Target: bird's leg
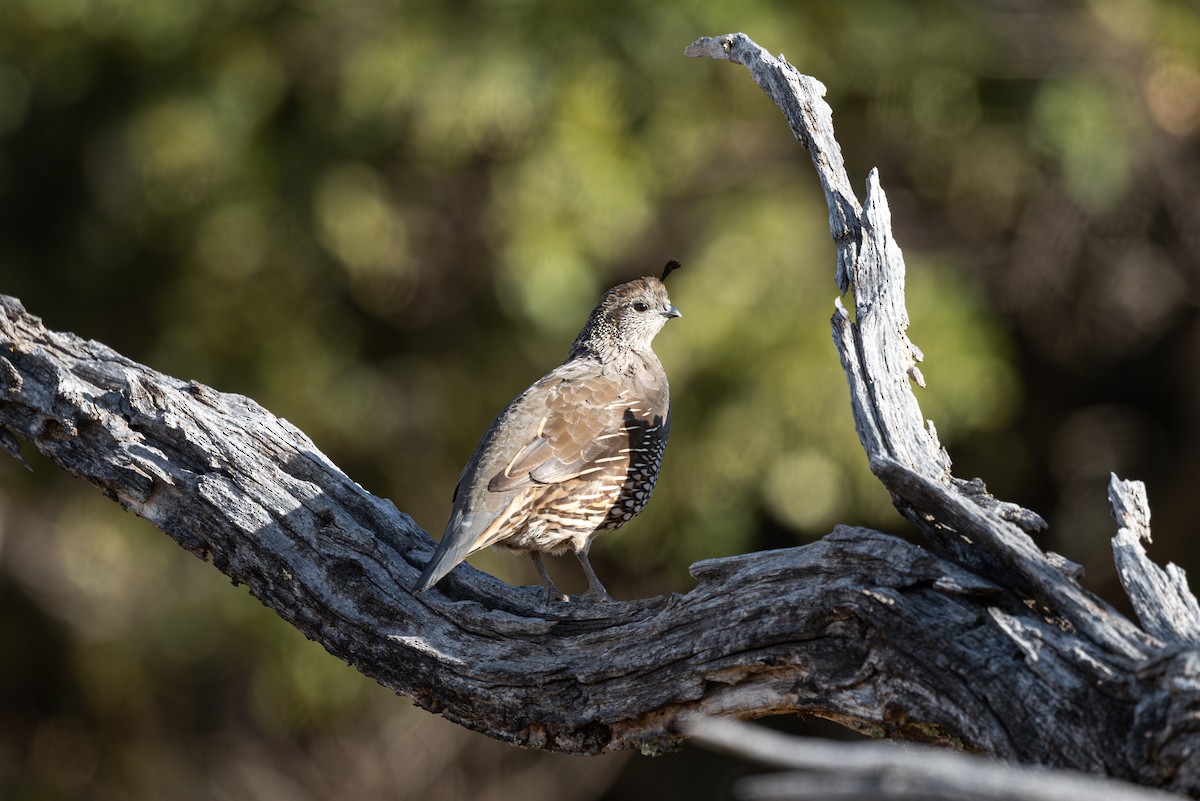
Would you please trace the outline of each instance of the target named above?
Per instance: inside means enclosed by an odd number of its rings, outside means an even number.
[[[590,542],[587,543],[575,553],[588,579],[589,584],[588,588],[581,597],[585,599],[595,601],[610,602],[614,600],[607,592],[592,568],[588,559],[588,553],[590,549]]]
[[[550,576],[542,560],[540,552],[535,551],[531,551],[530,556],[537,570],[546,592],[546,604],[548,605],[557,601],[567,601],[570,599],[557,588]]]

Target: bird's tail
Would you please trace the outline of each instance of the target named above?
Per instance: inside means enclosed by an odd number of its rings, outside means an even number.
[[[526,507],[527,493],[516,493],[499,515],[489,520],[478,513],[467,514],[459,510],[453,512],[434,555],[421,574],[413,591],[418,594],[430,588],[470,555],[503,539],[509,531],[514,513]],[[484,521],[488,521],[481,531],[477,530]]]
[[[440,542],[431,559],[424,569],[415,586],[414,593],[420,593],[432,587],[455,567],[469,556],[484,546],[479,544],[479,538],[473,534],[475,519],[473,515],[465,515],[457,510],[449,520]]]
[[[420,593],[432,587],[472,552],[471,547],[473,543],[470,538],[456,535],[460,530],[457,525],[459,516],[455,515],[450,520],[432,557],[424,569],[415,586],[413,593]]]

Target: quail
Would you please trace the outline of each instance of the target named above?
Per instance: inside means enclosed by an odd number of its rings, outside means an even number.
[[[574,551],[589,581],[585,600],[611,600],[587,559],[591,543],[599,533],[620,528],[644,508],[654,488],[670,430],[669,387],[663,368],[650,343],[669,319],[682,316],[670,300],[662,280],[649,275],[617,286],[604,293],[573,344],[567,361],[530,386],[502,410],[482,438],[456,485],[451,514],[437,549],[416,584],[415,593],[428,590],[468,556],[490,545],[530,554],[546,591],[546,602],[569,599],[553,584],[541,556]],[[664,278],[680,264],[673,259],[662,273]]]

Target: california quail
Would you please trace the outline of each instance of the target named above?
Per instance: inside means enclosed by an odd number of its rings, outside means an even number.
[[[530,554],[545,587],[547,601],[567,599],[554,585],[540,556],[574,551],[590,582],[584,598],[611,600],[586,558],[593,538],[603,531],[618,529],[643,509],[653,491],[670,430],[669,390],[666,375],[650,344],[669,318],[681,316],[659,278],[643,277],[612,288],[601,298],[572,346],[568,360],[528,388],[505,407],[486,432],[459,478],[449,520],[437,550],[416,584],[415,593],[429,589],[468,556],[490,545]],[[679,265],[672,259],[662,277]]]

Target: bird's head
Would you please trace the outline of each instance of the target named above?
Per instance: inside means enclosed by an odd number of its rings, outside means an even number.
[[[648,275],[617,286],[607,291],[593,310],[586,325],[574,343],[573,354],[581,349],[593,351],[603,359],[612,351],[628,349],[636,351],[650,350],[653,339],[669,319],[682,316],[680,311],[672,304],[662,280]]]

